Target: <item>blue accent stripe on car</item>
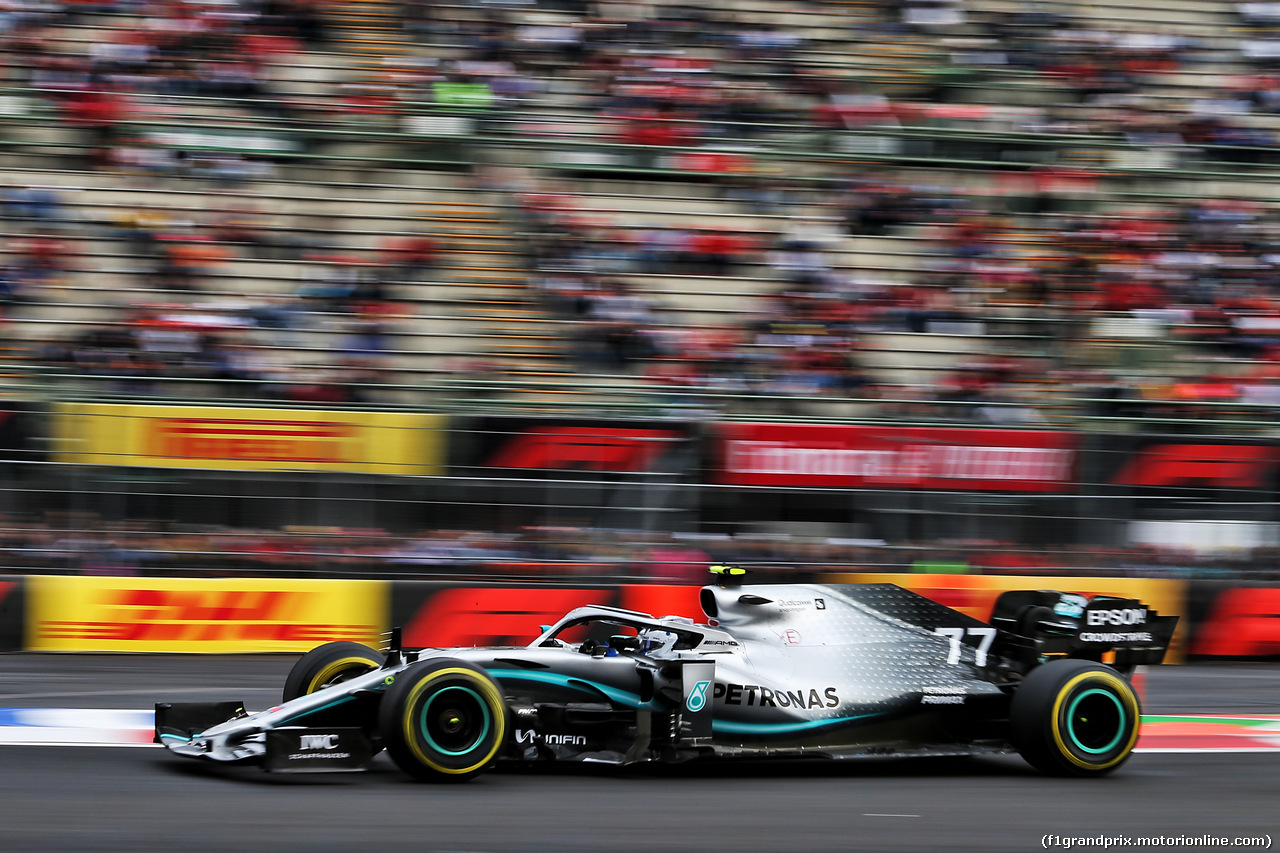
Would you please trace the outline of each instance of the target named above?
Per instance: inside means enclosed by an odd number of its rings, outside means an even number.
[[[488,669],[489,675],[499,681],[519,681],[534,682],[591,692],[577,685],[583,685],[604,695],[613,702],[634,708],[654,710],[666,707],[664,703],[656,700],[642,701],[638,694],[608,685],[574,676],[555,673],[520,670],[504,670]]]
[[[784,734],[808,731],[845,723],[885,716],[881,714],[866,714],[808,721],[777,723],[755,723],[720,720],[713,720],[712,728],[714,733],[733,734]]]
[[[327,710],[352,700],[354,696],[348,695],[334,701],[313,709],[307,710],[280,720],[276,725],[298,719]]]

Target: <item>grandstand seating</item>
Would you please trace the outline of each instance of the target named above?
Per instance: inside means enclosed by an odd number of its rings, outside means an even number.
[[[272,85],[295,102],[298,112],[273,115],[224,98],[138,95],[137,133],[196,127],[297,137],[301,147],[247,158],[266,167],[251,175],[121,173],[89,164],[85,131],[62,123],[42,100],[11,86],[0,155],[6,185],[60,188],[66,211],[65,238],[76,246],[67,273],[9,312],[10,344],[32,361],[88,328],[125,323],[133,305],[173,303],[236,312],[264,299],[294,300],[333,262],[287,252],[261,253],[234,244],[183,293],[160,287],[119,223],[135,211],[153,211],[202,224],[224,204],[254,204],[265,210],[265,234],[291,238],[315,224],[310,255],[355,254],[368,261],[387,237],[427,234],[439,241],[439,259],[416,277],[390,280],[376,318],[387,327],[385,351],[372,366],[381,383],[375,402],[442,406],[480,393],[489,405],[670,405],[676,389],[651,385],[633,372],[599,371],[573,360],[574,321],[554,314],[537,296],[516,215],[519,190],[486,184],[466,160],[515,171],[538,186],[569,187],[581,216],[600,227],[626,229],[718,226],[752,234],[767,246],[804,224],[820,227],[829,239],[824,253],[833,269],[892,285],[941,281],[938,264],[946,256],[928,225],[906,227],[878,237],[843,234],[839,211],[818,202],[836,180],[856,175],[947,187],[973,199],[999,202],[991,171],[1005,146],[1035,143],[1096,178],[1086,204],[1093,214],[1121,217],[1185,196],[1270,200],[1274,172],[1262,166],[1192,162],[1190,172],[1133,156],[1144,152],[1118,137],[1084,138],[984,128],[894,125],[848,132],[851,137],[904,140],[887,153],[824,149],[808,119],[818,99],[796,97],[795,108],[749,140],[722,139],[762,167],[812,187],[803,206],[760,213],[725,193],[729,179],[695,180],[659,156],[648,171],[635,165],[636,149],[619,146],[580,70],[550,79],[476,138],[416,137],[411,123],[331,109],[351,84],[385,85],[394,64],[461,55],[445,28],[406,33],[394,3],[362,0],[336,8],[332,41],[272,66]],[[974,28],[943,34],[905,28],[876,3],[822,2],[785,10],[761,0],[707,0],[717,13],[790,29],[804,40],[796,59],[831,80],[854,76],[866,92],[912,101],[931,85],[924,71],[947,60],[955,39],[980,33]],[[1035,324],[1054,322],[1034,300],[1011,292],[975,296],[984,323],[923,335],[884,330],[867,335],[864,366],[875,381],[891,387],[929,388],[966,358],[991,351],[1039,356],[1045,344]],[[1152,29],[1194,37],[1200,41],[1195,67],[1153,74],[1143,94],[1172,108],[1206,86],[1247,72],[1238,43],[1251,35],[1230,4],[1201,0],[1161,3],[1116,0],[1080,11],[1108,27]],[[785,281],[763,255],[720,277],[668,271],[626,273],[618,276],[653,299],[662,323],[677,327],[739,327],[758,318]],[[351,312],[311,302],[291,337],[263,327],[244,330],[245,342],[303,371],[338,370]],[[968,104],[1022,108],[1057,90],[1054,84],[1014,68],[989,68],[975,81],[958,83]],[[1050,256],[1069,212],[1022,213],[994,240],[1002,254],[1037,263]],[[50,45],[80,54],[123,24],[117,15],[97,15],[51,30]],[[779,92],[776,71],[739,58],[723,60],[726,76],[765,95]],[[812,414],[863,416],[868,410],[844,400],[813,400]],[[40,230],[38,221],[9,217],[7,253]],[[976,0],[965,4],[971,16],[1020,10],[1021,4]],[[476,20],[473,6],[435,6],[441,20]],[[695,40],[684,48],[694,57],[724,56],[723,46]],[[1090,341],[1107,352],[1132,346],[1134,340],[1103,334]],[[1243,122],[1280,130],[1278,116],[1254,111]],[[542,8],[529,12],[548,24],[572,19],[568,13]],[[911,153],[921,139],[942,155]],[[605,167],[581,168],[586,155],[601,157]],[[430,106],[410,103],[406,111],[432,117]],[[716,396],[717,406],[758,406]],[[1198,370],[1221,369],[1217,355]],[[1186,344],[1189,360],[1204,348]]]

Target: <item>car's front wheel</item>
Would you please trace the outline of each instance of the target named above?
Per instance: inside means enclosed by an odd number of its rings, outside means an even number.
[[[385,660],[384,656],[368,646],[351,641],[340,641],[323,644],[304,654],[293,666],[285,681],[282,700],[286,702],[301,696],[308,695],[326,687],[381,667]]]
[[[1042,772],[1057,775],[1099,776],[1113,771],[1129,757],[1138,739],[1141,709],[1138,697],[1127,680],[1110,667],[1089,661],[1075,660],[1057,660],[1043,664],[1030,672],[1014,694],[1010,709],[1011,735],[1014,746],[1027,761]]]
[[[506,739],[508,724],[508,710],[498,684],[480,668],[462,661],[440,659],[423,661],[398,674],[383,698],[379,712],[379,732],[387,752],[401,769],[417,779],[435,781],[463,781],[481,773],[494,762]]]

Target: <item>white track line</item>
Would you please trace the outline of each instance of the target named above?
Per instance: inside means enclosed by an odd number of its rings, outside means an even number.
[[[44,745],[151,746],[154,733],[154,711],[130,709],[5,708],[4,708],[0,708],[0,745]]]

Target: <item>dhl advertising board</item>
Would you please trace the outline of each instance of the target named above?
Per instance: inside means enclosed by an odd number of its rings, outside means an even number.
[[[1005,591],[1023,589],[1052,589],[1089,595],[1106,595],[1137,599],[1164,615],[1182,616],[1165,659],[1166,664],[1183,661],[1189,626],[1187,618],[1187,586],[1184,581],[1168,579],[1064,576],[1037,576],[1033,577],[982,575],[848,573],[828,575],[823,581],[831,583],[892,583],[915,592],[982,621],[989,621],[997,597]]]
[[[55,459],[61,462],[98,465],[227,470],[317,470],[378,474],[434,475],[443,472],[445,447],[444,416],[425,414],[288,409],[92,404],[58,404],[54,416]]]
[[[32,651],[165,652],[198,653],[304,652],[324,642],[346,640],[377,646],[389,616],[389,583],[369,580],[209,579],[175,578],[163,579],[33,576],[27,578],[26,648]]]

